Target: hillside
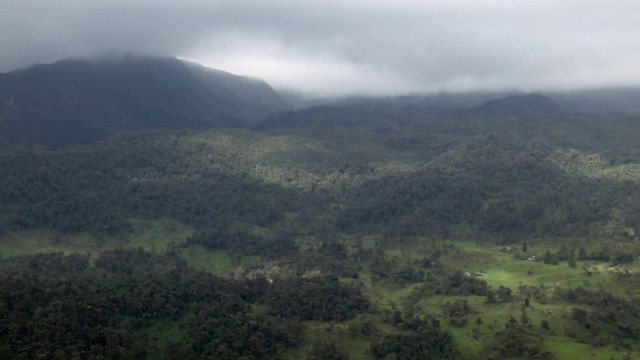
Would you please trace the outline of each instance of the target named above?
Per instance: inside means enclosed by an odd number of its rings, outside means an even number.
[[[120,131],[160,128],[177,129],[181,128],[204,129],[214,127],[241,127],[254,125],[265,120],[271,115],[287,111],[290,107],[275,91],[262,81],[206,68],[202,66],[173,58],[123,56],[95,60],[67,59],[51,64],[39,65],[5,74],[0,77],[0,147],[15,145],[37,144],[54,146],[83,144],[98,140]]]
[[[162,358],[471,359],[529,358],[533,359],[638,358],[640,346],[640,261],[640,121],[633,116],[613,117],[567,114],[548,98],[537,96],[499,100],[479,105],[485,115],[469,116],[469,108],[454,112],[376,112],[389,103],[315,107],[274,117],[251,128],[151,129],[121,133],[87,145],[64,148],[23,147],[0,150],[0,314],[0,357],[34,358],[43,353],[60,358]]]

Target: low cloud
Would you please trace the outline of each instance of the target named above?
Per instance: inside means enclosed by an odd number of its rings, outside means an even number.
[[[610,86],[640,86],[640,24],[637,20],[640,2],[623,0],[614,2],[588,0],[530,1],[474,1],[470,0],[438,1],[366,1],[362,0],[309,2],[276,0],[270,1],[153,1],[61,0],[56,2],[32,0],[10,1],[0,14],[0,48],[4,49],[0,62],[0,73],[39,62],[50,62],[65,57],[115,51],[180,56],[218,69],[262,78],[277,88],[298,90],[313,96],[334,96],[358,94],[383,95],[447,91],[518,89],[525,90],[564,90]]]

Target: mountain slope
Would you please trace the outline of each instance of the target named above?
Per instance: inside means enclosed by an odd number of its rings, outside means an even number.
[[[125,56],[92,61],[76,59],[69,59],[46,65],[39,65],[5,74],[0,77],[0,147],[21,144],[70,145],[90,142],[120,131],[153,128],[206,128],[224,126],[251,126],[264,120],[271,114],[287,111],[290,107],[274,90],[261,80],[238,76],[173,58]]]
[[[6,304],[0,323],[7,339],[0,342],[0,358],[33,358],[54,348],[61,358],[90,352],[110,358],[215,357],[219,348],[230,358],[243,358],[248,348],[256,358],[300,359],[339,351],[354,358],[444,358],[451,359],[532,358],[544,359],[623,358],[630,349],[640,349],[639,269],[640,187],[640,122],[580,117],[550,121],[515,121],[511,118],[447,118],[430,115],[393,118],[326,106],[291,113],[252,129],[225,128],[202,131],[149,130],[123,133],[89,145],[63,149],[21,148],[0,150],[0,278],[0,296]],[[56,334],[71,327],[63,348]],[[588,134],[601,127],[594,146]],[[50,252],[42,255],[19,255],[31,252]]]
[[[640,113],[640,88],[604,88],[560,93],[549,93],[548,95],[556,100],[564,107],[573,112],[588,114],[611,115],[622,115],[624,114],[631,115]]]
[[[568,113],[562,106],[552,99],[543,95],[537,94],[523,95],[511,96],[499,99],[490,100],[478,107],[471,109],[470,115],[483,118],[498,118],[515,117],[524,120],[552,120],[557,119]]]

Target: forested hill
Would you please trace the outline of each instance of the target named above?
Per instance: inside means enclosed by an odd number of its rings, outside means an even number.
[[[528,97],[484,104],[495,115],[446,112],[377,112],[362,108],[321,106],[287,113],[250,128],[156,129],[122,132],[86,145],[57,148],[30,146],[0,149],[0,358],[241,359],[582,359],[637,358],[640,347],[640,241],[640,119],[631,115],[612,117],[564,114],[527,120],[522,114],[556,106],[544,98]],[[510,117],[508,109],[523,111]]]
[[[546,96],[538,94],[511,96],[499,99],[491,100],[487,101],[480,106],[474,108],[469,111],[469,115],[491,119],[492,118],[502,118],[506,117],[517,118],[524,120],[539,120],[550,121],[557,120],[569,114],[562,106],[552,99]]]
[[[90,146],[59,151],[23,150],[0,152],[3,195],[0,216],[4,229],[50,227],[63,231],[124,230],[130,218],[173,218],[200,227],[226,229],[242,223],[299,234],[388,232],[399,236],[418,234],[432,237],[472,239],[484,242],[502,242],[523,236],[605,236],[612,231],[621,236],[637,226],[639,185],[637,140],[640,129],[638,121],[613,121],[603,118],[580,119],[568,118],[548,123],[476,118],[455,119],[433,116],[395,118],[377,117],[331,107],[319,107],[293,113],[254,130],[224,129],[197,133],[156,131],[120,135]]]
[[[261,80],[239,76],[173,58],[134,56],[119,56],[95,60],[67,59],[52,64],[38,65],[0,76],[0,146],[37,144],[54,146],[84,144],[106,137],[117,132],[140,129],[165,128],[171,129],[251,126],[263,121],[272,114],[285,112],[291,107],[271,87]]]

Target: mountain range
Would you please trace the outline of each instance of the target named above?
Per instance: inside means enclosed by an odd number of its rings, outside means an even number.
[[[285,98],[298,107],[326,104],[324,111],[334,112],[330,108],[339,108],[359,117],[389,117],[423,115],[427,114],[457,118],[509,119],[548,121],[563,119],[579,114],[589,116],[617,116],[636,113],[640,102],[640,89],[604,89],[565,93],[526,94],[518,92],[482,92],[455,94],[446,93],[378,98],[351,98],[306,100],[295,94],[284,92],[282,96],[262,80],[207,68],[198,64],[172,57],[124,55],[100,57],[93,59],[69,58],[50,64],[41,64],[0,75],[0,148],[22,145],[37,145],[58,147],[92,143],[119,132],[148,129],[201,129],[231,127],[253,128],[288,118],[283,116],[293,111],[293,107]],[[319,118],[326,118],[318,108],[311,113],[320,113]]]

